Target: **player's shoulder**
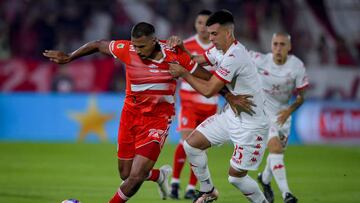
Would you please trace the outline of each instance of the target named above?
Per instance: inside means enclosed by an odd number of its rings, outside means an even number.
[[[288,59],[292,66],[294,66],[296,68],[301,69],[305,69],[305,66],[302,60],[296,56],[294,55],[288,55]]]
[[[257,62],[263,62],[267,63],[267,62],[272,60],[272,53],[262,53],[257,51],[251,50],[249,50],[248,53],[250,55],[251,59]]]
[[[220,50],[218,50],[215,46],[211,48],[205,51],[207,52],[204,52],[208,55],[217,56],[222,56],[223,54],[224,53]]]
[[[242,59],[242,60],[249,57],[249,53],[245,46],[238,42],[234,42],[234,44],[231,48],[230,46],[229,50],[226,52],[224,60],[225,59],[230,60],[237,60]]]
[[[196,35],[192,35],[194,36],[189,37],[184,40],[183,41],[184,44],[189,44],[196,43]]]
[[[169,53],[176,54],[182,51],[181,48],[180,49],[177,45],[176,47],[171,47],[167,45],[166,40],[159,40],[158,42],[161,47],[162,48],[164,52]]]
[[[131,41],[127,40],[112,40],[111,42],[110,40],[110,45],[109,45],[111,49],[122,49],[129,46],[130,44],[131,46]]]

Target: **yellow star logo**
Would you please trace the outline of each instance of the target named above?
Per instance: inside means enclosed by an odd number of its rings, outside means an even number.
[[[91,98],[89,102],[89,105],[87,111],[83,113],[69,113],[69,116],[74,120],[80,123],[81,127],[80,131],[78,135],[78,141],[83,141],[90,133],[94,133],[103,142],[107,141],[107,134],[105,128],[105,126],[106,122],[110,121],[114,116],[114,114],[102,114],[99,110],[97,106],[95,98]]]

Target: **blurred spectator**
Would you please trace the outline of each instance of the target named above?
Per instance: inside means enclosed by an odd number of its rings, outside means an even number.
[[[87,23],[85,27],[84,37],[85,41],[91,41],[101,39],[109,39],[110,37],[112,22],[113,24],[112,19],[109,12],[106,11],[106,8],[102,7],[95,7],[90,10],[88,16],[90,17],[87,19]]]
[[[54,77],[51,85],[51,89],[53,92],[66,93],[73,92],[74,90],[74,82],[67,72],[67,71],[66,67],[59,67],[55,70],[57,70],[57,72]]]
[[[245,0],[241,1],[231,0],[176,0],[172,1],[162,0],[105,0],[101,1],[69,0],[18,0],[0,1],[0,59],[16,57],[35,59],[43,59],[41,52],[46,49],[59,49],[70,52],[85,42],[100,39],[130,39],[129,30],[133,24],[141,20],[152,22],[156,25],[160,39],[165,39],[170,35],[174,34],[184,37],[193,32],[193,25],[192,20],[197,11],[203,9],[209,9],[213,11],[221,9],[227,9],[233,12],[235,20],[239,25],[235,32],[241,42],[250,49],[261,51],[270,51],[269,42],[274,32],[285,31],[291,34],[294,39],[292,52],[304,60],[306,64],[333,64],[337,62],[339,65],[354,66],[360,62],[360,38],[356,38],[356,33],[348,33],[353,36],[350,40],[346,35],[347,44],[342,38],[347,31],[343,29],[335,29],[340,37],[335,45],[332,36],[327,36],[321,23],[317,21],[313,10],[306,6],[310,2],[316,6],[320,2],[304,1],[266,0]],[[352,8],[343,6],[339,10],[337,5],[347,5],[347,2],[326,0],[320,10],[322,14],[325,8],[331,15],[330,23],[356,31],[356,18],[348,21],[349,17],[342,17],[340,21],[338,16],[359,16],[359,10],[345,10]],[[304,23],[299,27],[299,21]],[[310,25],[313,29],[307,29]]]
[[[351,54],[347,46],[345,41],[342,37],[338,36],[336,40],[336,53],[337,63],[338,65],[349,66],[355,66],[356,64],[356,63]]]
[[[9,59],[10,57],[10,52],[9,35],[8,25],[3,21],[1,17],[0,18],[0,60]]]
[[[317,50],[319,58],[319,63],[322,65],[326,65],[330,63],[330,56],[329,52],[330,48],[326,41],[326,39],[324,35],[321,35],[319,41],[318,40]]]
[[[115,62],[115,70],[113,74],[111,79],[110,84],[109,90],[113,92],[120,92],[125,91],[126,88],[126,84],[125,71],[124,72],[125,65],[117,60]]]

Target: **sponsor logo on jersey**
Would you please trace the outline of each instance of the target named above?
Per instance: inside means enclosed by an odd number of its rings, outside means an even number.
[[[165,70],[153,69],[149,69],[149,72],[154,73],[168,73],[169,71],[170,70]]]
[[[222,67],[219,67],[217,70],[221,75],[226,76],[231,72],[227,69]]]
[[[158,68],[158,66],[154,64],[151,64],[147,67],[152,68]]]

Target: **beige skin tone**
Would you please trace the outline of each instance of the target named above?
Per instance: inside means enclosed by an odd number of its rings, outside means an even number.
[[[210,97],[218,93],[225,85],[223,81],[219,79],[215,76],[212,76],[208,81],[198,78],[194,77],[185,69],[181,66],[177,64],[172,64],[170,67],[170,73],[175,77],[183,77],[193,88],[206,97]],[[234,30],[233,25],[221,25],[217,23],[207,27],[207,30],[210,34],[209,38],[210,40],[218,50],[221,50],[225,53],[231,46],[235,39],[234,34],[233,35]],[[198,149],[205,150],[211,147],[211,144],[201,132],[194,130],[186,140],[190,146],[194,147]],[[234,177],[243,177],[247,175],[247,170],[237,170],[230,166],[228,174]],[[195,61],[202,65],[206,65],[207,64],[205,59],[203,55],[193,57]],[[177,45],[181,45],[181,42],[179,42],[179,38],[174,37],[169,40],[169,44],[174,46]],[[251,108],[250,102],[248,107]]]
[[[206,22],[209,17],[210,16],[204,15],[198,15],[195,21],[195,27],[196,33],[197,33],[199,37],[201,42],[205,44],[209,44],[210,43],[209,34],[207,31],[206,26]]]
[[[273,56],[273,60],[277,65],[281,65],[285,64],[288,56],[288,54],[291,49],[291,44],[290,40],[288,36],[283,34],[274,34],[273,39],[272,37],[271,47]],[[300,90],[296,98],[295,102],[288,107],[288,108],[281,110],[278,112],[278,116],[277,123],[281,126],[284,124],[292,113],[303,104],[304,100],[304,95],[305,91],[304,90]],[[279,154],[280,154],[284,153],[284,149],[278,136],[274,137],[272,137],[268,142],[268,148],[270,153]]]
[[[121,179],[125,181],[120,187],[123,193],[130,197],[134,195],[140,187],[143,182],[147,177],[150,171],[155,166],[155,162],[147,158],[136,154],[133,160],[118,160],[118,169]],[[109,55],[112,55],[108,48],[111,41],[103,40],[89,42],[82,46],[80,48],[69,54],[56,50],[45,50],[42,54],[51,61],[60,64],[66,64],[78,58],[98,52]],[[138,38],[132,38],[131,40],[137,54],[143,59],[149,59],[158,60],[162,58],[163,56],[162,52],[155,50],[157,39],[153,36],[143,36]],[[226,97],[232,105],[248,105],[241,99],[243,98],[231,94],[227,94]],[[205,79],[209,79],[211,75],[208,71],[202,68],[197,68],[193,74],[197,77]]]

